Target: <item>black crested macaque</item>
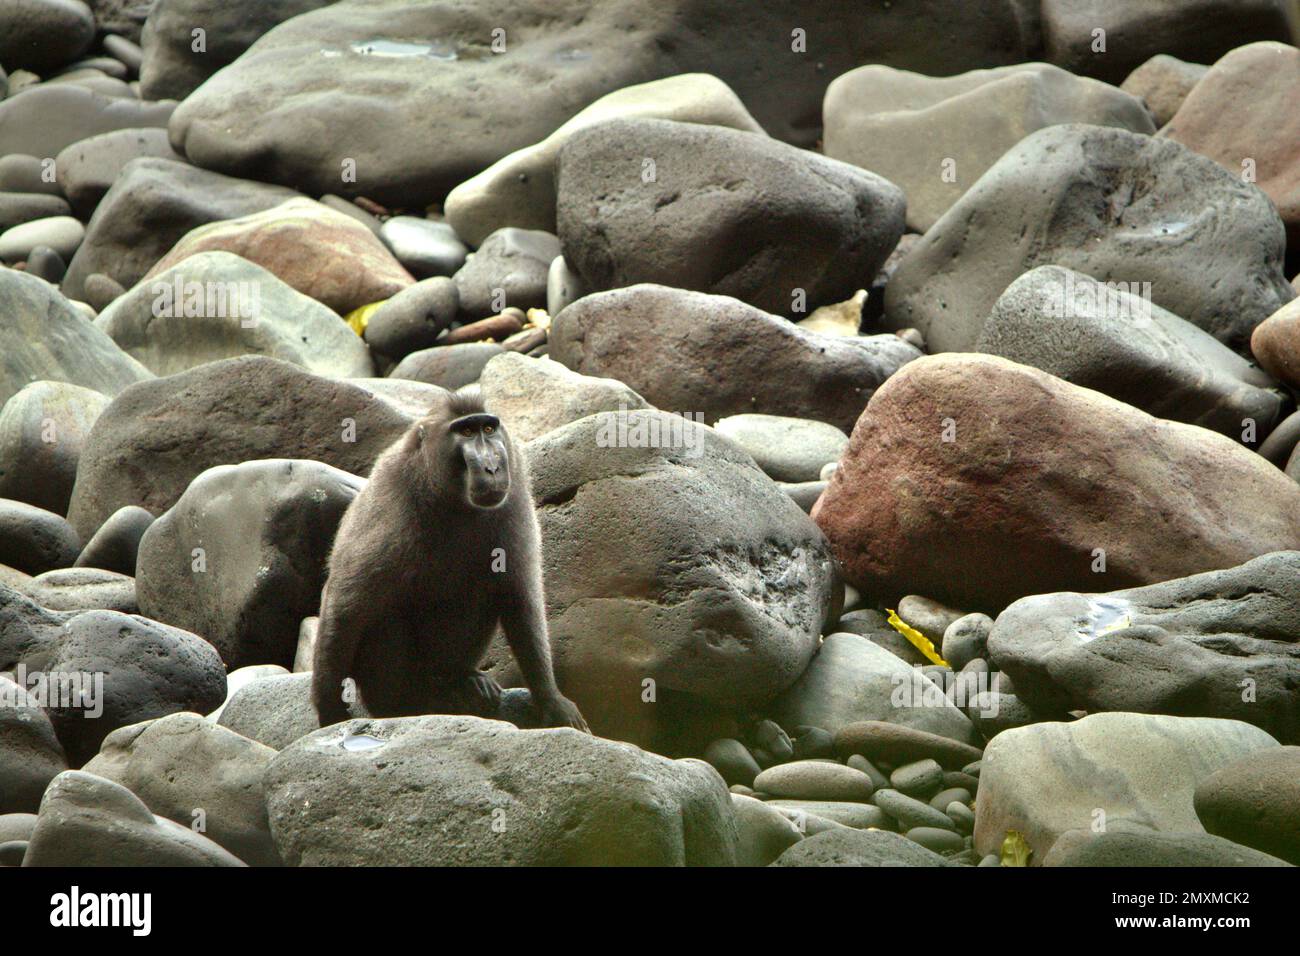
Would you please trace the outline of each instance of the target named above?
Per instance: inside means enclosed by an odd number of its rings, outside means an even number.
[[[352,717],[344,684],[350,678],[362,709],[372,717],[450,713],[496,717],[502,688],[478,667],[499,623],[531,693],[541,724],[589,730],[577,706],[560,692],[554,679],[543,600],[539,529],[523,457],[496,416],[486,413],[477,389],[447,393],[378,458],[367,485],[345,512],[335,539],[323,592],[313,666],[312,700],[323,727]]]

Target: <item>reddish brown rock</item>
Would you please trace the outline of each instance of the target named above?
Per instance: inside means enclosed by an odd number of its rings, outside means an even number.
[[[144,277],[150,279],[184,259],[200,252],[224,249],[264,267],[292,287],[344,315],[357,308],[390,298],[416,281],[370,230],[353,218],[310,199],[294,199],[273,208],[239,218],[203,225],[187,233]]]
[[[1250,340],[1251,351],[1261,367],[1275,378],[1292,386],[1300,385],[1300,298],[1292,301],[1275,312],[1255,329]]]
[[[1288,246],[1294,248],[1300,241],[1300,151],[1296,148],[1300,135],[1300,49],[1280,42],[1259,42],[1238,48],[1220,59],[1193,89],[1160,135],[1175,140],[1212,159],[1240,177],[1249,163],[1253,168],[1254,181],[1276,205],[1287,230]]]
[[[1300,488],[1269,463],[1227,437],[1193,426],[1158,419],[1099,393],[1070,384],[1041,371],[991,356],[953,353],[923,358],[902,368],[877,391],[855,427],[848,450],[813,512],[854,587],[891,602],[906,593],[921,593],[964,608],[994,611],[1023,596],[1065,590],[1096,592],[1161,581],[1240,564],[1264,553],[1300,547]]]

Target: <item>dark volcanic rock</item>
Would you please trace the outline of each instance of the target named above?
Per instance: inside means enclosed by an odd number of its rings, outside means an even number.
[[[820,305],[847,299],[879,270],[903,233],[906,201],[900,188],[872,173],[750,132],[656,119],[618,119],[577,130],[560,151],[557,172],[557,223],[565,260],[591,290],[617,289],[639,283],[655,283],[735,297],[773,314],[798,316]]]
[[[547,612],[557,676],[597,733],[645,744],[671,746],[676,734],[690,736],[693,716],[704,720],[767,701],[793,682],[806,667],[832,604],[833,572],[824,539],[809,519],[739,448],[706,427],[664,412],[645,410],[624,413],[630,432],[643,428],[643,440],[619,441],[620,412],[602,412],[549,432],[527,445],[542,533]],[[499,637],[488,655],[506,684],[519,683],[513,659]],[[643,702],[647,679],[653,683],[656,704]],[[713,732],[698,745],[731,734]],[[656,447],[646,447],[653,427]]]
[[[73,566],[104,569],[134,576],[136,571],[139,543],[144,533],[155,519],[153,514],[141,507],[128,505],[119,509],[103,522],[83,548]]]
[[[1231,718],[1258,725],[1286,744],[1300,741],[1300,551],[1269,554],[1236,567],[1132,589],[1090,595],[1069,593],[1035,595],[1014,603],[998,616],[988,642],[992,662],[1012,678],[1017,695],[1034,707],[1056,710],[1120,711]]]
[[[90,47],[95,35],[95,21],[91,9],[80,0],[7,0],[0,12],[0,63],[9,71],[24,69],[43,75],[73,61]],[[0,155],[7,151],[0,149]]]
[[[272,761],[266,779],[268,810],[277,847],[289,865],[734,865],[738,831],[725,784],[711,767],[699,760],[674,761],[633,747],[566,729],[518,730],[507,723],[470,717],[427,716],[384,720],[355,720],[323,729],[287,747]]]
[[[1202,156],[1171,141],[1107,127],[1064,125],[1039,130],[1011,149],[950,208],[900,263],[885,292],[886,319],[892,328],[919,328],[932,352],[972,350],[995,301],[1015,278],[1040,265],[1058,264],[1103,281],[1149,282],[1152,301],[1242,351],[1254,327],[1296,295],[1282,273],[1284,234],[1282,221],[1264,193]]]
[[[1213,0],[1143,0],[1139,3],[1122,0],[1043,0],[1041,17],[1047,59],[1073,72],[1118,83],[1153,54],[1166,53],[1199,63],[1209,63],[1238,46],[1257,40],[1286,40],[1291,36],[1284,5],[1271,0],[1235,0],[1231,4]],[[1104,50],[1098,49],[1097,29],[1104,31]]]
[[[70,525],[59,515],[23,502],[0,498],[0,562],[30,574],[36,575],[48,570],[71,566],[80,548],[80,541]]]
[[[85,138],[116,130],[166,126],[176,105],[174,101],[146,102],[127,97],[112,97],[72,83],[48,83],[23,91],[23,95],[0,101],[0,155],[22,153],[42,158],[54,158],[66,147]]]
[[[1097,390],[1161,418],[1195,424],[1241,440],[1247,419],[1255,423],[1255,444],[1271,431],[1283,408],[1284,396],[1270,377],[1207,333],[1137,294],[1121,288],[1113,289],[1087,276],[1058,266],[1041,266],[1020,276],[1001,294],[975,343],[975,350],[1041,369],[1074,384]]]
[[[779,138],[810,147],[819,135],[821,97],[830,79],[864,62],[883,62],[905,69],[957,71],[1024,60],[1027,48],[1013,0],[998,0],[974,6],[964,0],[922,0],[888,8],[841,0],[810,5],[794,0],[754,4],[721,4],[700,0],[605,0],[379,0],[348,0],[294,18],[277,27],[185,101],[172,125],[173,143],[195,163],[219,171],[292,184],[314,195],[340,191],[340,161],[355,158],[357,181],[341,188],[394,206],[419,207],[441,199],[449,189],[516,149],[535,144],[596,98],[618,88],[680,73],[710,72],[728,84],[765,128]],[[471,89],[475,108],[464,108]]]
[[[127,289],[136,284],[188,231],[202,224],[239,217],[270,208],[296,196],[294,191],[261,183],[233,179],[170,160],[144,157],[128,162],[98,206],[88,225],[86,236],[70,264],[61,288],[71,298],[85,298],[87,279],[94,274],[105,274]]]
[[[412,418],[369,391],[349,383],[317,377],[289,363],[262,357],[246,357],[205,364],[180,374],[142,384],[124,393],[103,412],[91,433],[82,456],[69,513],[71,522],[85,540],[114,512],[126,505],[139,505],[159,515],[176,502],[194,477],[211,466],[267,458],[297,458],[323,462],[355,474],[367,474],[376,456],[408,426]]]
[[[234,61],[256,40],[273,27],[302,13],[328,5],[334,0],[278,0],[270,4],[263,0],[154,0],[140,37],[143,56],[140,71],[140,93],[144,99],[184,99],[213,74]],[[192,32],[198,25],[205,30],[203,50],[196,51]]]
[[[179,711],[212,711],[225,697],[226,671],[214,647],[194,634],[141,617],[107,610],[93,610],[71,616],[54,637],[45,661],[33,657],[33,664],[53,675],[80,675],[83,685],[93,683],[93,692],[78,700],[74,693],[63,694],[46,709],[72,766],[79,766],[95,754],[105,736],[117,728]]]
[[[118,347],[109,337],[99,330],[52,285],[27,273],[0,268],[0,352],[0,405],[34,381],[66,382],[109,395],[115,395],[131,384],[152,378],[152,374]]]
[[[152,523],[140,542],[137,587],[142,613],[201,635],[216,647],[230,668],[269,663],[292,664],[300,620],[318,611],[328,554],[341,516],[365,482],[360,478],[319,462],[272,459],[211,468],[194,479],[176,504]],[[202,562],[195,558],[195,549],[201,550]]]

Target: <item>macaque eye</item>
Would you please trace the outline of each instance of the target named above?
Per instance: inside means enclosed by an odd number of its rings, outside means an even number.
[[[485,425],[483,428],[483,434],[492,434],[495,430],[494,426],[490,425]]]
[[[475,431],[473,427],[467,425],[458,430],[463,437],[473,437]]]

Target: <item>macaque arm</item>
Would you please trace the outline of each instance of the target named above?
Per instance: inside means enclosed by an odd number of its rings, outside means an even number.
[[[535,699],[551,698],[560,695],[554,676],[544,608],[540,569],[530,562],[530,566],[519,569],[503,602],[501,617],[501,624],[520,671]]]
[[[361,638],[370,624],[370,612],[352,602],[332,602],[327,594],[322,609],[313,659],[312,699],[323,727],[346,720],[351,716],[344,698],[344,680],[352,676],[353,664]]]

